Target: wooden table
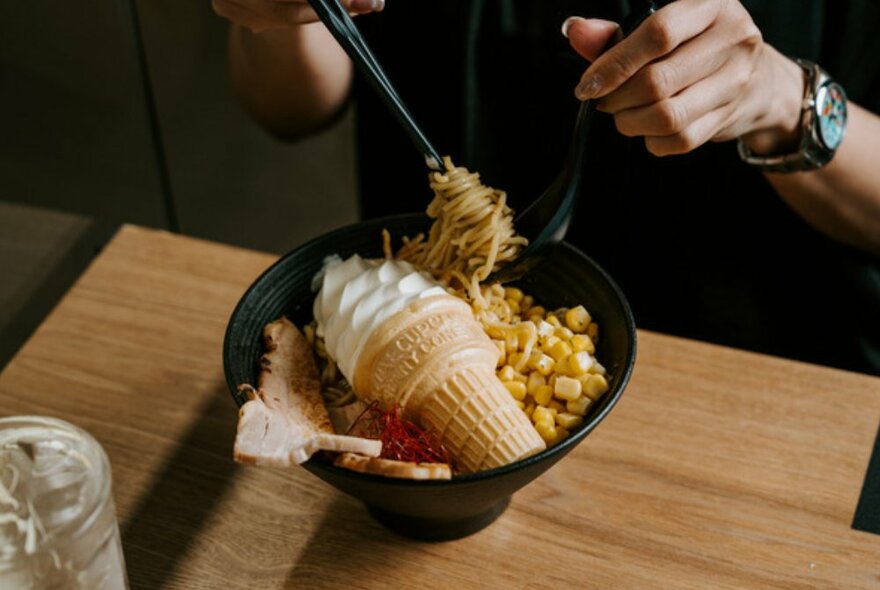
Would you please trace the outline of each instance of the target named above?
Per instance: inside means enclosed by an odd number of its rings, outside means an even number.
[[[449,543],[425,544],[402,539],[377,525],[360,505],[299,468],[285,471],[239,466],[230,458],[237,413],[222,376],[221,347],[226,321],[244,289],[275,257],[135,227],[124,227],[0,376],[0,413],[43,414],[64,418],[91,431],[108,451],[113,470],[116,500],[131,586],[138,588],[401,588],[880,588],[880,536],[850,528],[880,420],[880,379],[807,365],[641,331],[638,358],[632,383],[606,421],[561,463],[515,495],[508,511],[493,525],[470,537]]]

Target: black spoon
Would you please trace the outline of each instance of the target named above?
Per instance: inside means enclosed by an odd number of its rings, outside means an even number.
[[[381,97],[392,113],[424,156],[428,167],[435,170],[444,170],[442,159],[437,151],[429,142],[402,101],[346,10],[338,0],[307,0],[320,19],[350,57],[355,65]]]
[[[515,258],[487,277],[484,282],[509,282],[522,277],[541,260],[541,256],[551,247],[562,241],[570,224],[583,173],[587,142],[597,102],[593,100],[586,100],[581,105],[576,119],[572,141],[562,170],[550,186],[533,202],[514,218],[514,226],[516,233],[527,238],[530,243]],[[621,26],[621,31],[615,42],[628,35],[665,3],[649,1],[640,3],[640,7],[632,10]]]

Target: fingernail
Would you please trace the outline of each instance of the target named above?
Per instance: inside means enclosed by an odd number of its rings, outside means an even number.
[[[573,16],[566,19],[562,24],[561,28],[561,32],[564,37],[568,38],[568,31],[571,25],[574,21],[580,17]]]
[[[586,100],[594,97],[599,94],[601,87],[601,81],[597,76],[593,76],[579,83],[575,90],[575,95],[581,100]]]
[[[384,10],[385,0],[352,0],[349,8],[356,12],[376,12]]]

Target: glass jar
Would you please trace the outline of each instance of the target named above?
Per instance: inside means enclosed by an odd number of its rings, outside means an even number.
[[[111,473],[107,456],[97,441],[84,430],[59,419],[36,416],[18,416],[0,419],[0,588],[54,590],[119,590],[128,588],[123,556],[111,489]]]

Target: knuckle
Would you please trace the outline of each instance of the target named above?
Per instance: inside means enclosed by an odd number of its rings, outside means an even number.
[[[647,29],[648,37],[649,41],[659,54],[664,54],[668,53],[675,48],[675,29],[670,18],[665,18],[663,14],[658,13],[648,20],[649,25]]]
[[[667,98],[673,94],[674,76],[668,67],[658,64],[650,65],[645,68],[645,82],[648,95],[653,101],[657,101]]]
[[[680,101],[668,100],[664,100],[657,105],[656,114],[657,123],[660,131],[664,133],[679,133],[685,128],[687,121],[687,109]]]

